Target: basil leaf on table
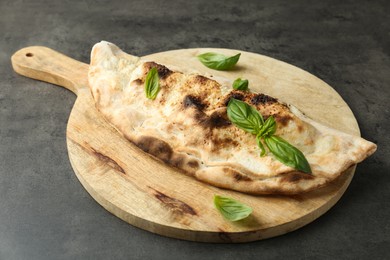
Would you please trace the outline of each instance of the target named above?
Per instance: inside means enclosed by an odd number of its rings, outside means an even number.
[[[256,109],[244,102],[233,98],[229,102],[227,108],[227,115],[230,121],[238,127],[248,132],[253,134],[257,134],[264,122],[264,121],[260,113]]]
[[[225,218],[231,221],[237,221],[245,218],[249,216],[252,212],[252,208],[233,199],[216,195],[214,197],[214,205]]]
[[[156,68],[151,68],[153,69],[150,69],[146,77],[145,82],[145,93],[147,98],[154,100],[157,96],[158,93],[160,89],[159,83],[159,79],[158,72]]]
[[[242,80],[241,78],[237,78],[233,83],[233,89],[237,90],[241,90],[244,91],[248,90],[248,84],[249,84],[248,80]]]
[[[279,161],[286,165],[294,168],[305,173],[311,173],[311,169],[309,164],[307,160],[301,151],[296,148],[280,137],[276,136],[265,136],[264,139],[266,145],[271,152],[275,157]]]
[[[205,65],[206,67],[217,70],[228,70],[232,68],[238,61],[241,54],[240,52],[239,54],[229,57],[225,56],[225,55],[212,52],[208,52],[197,56],[201,63]]]

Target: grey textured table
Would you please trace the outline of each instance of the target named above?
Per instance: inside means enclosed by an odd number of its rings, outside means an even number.
[[[0,7],[0,203],[0,259],[248,259],[281,259],[285,257],[315,259],[390,259],[390,177],[389,173],[390,149],[390,25],[390,6],[388,1],[320,1],[311,4],[307,1],[212,1],[119,1],[108,3],[101,1],[46,1],[0,0]],[[300,67],[319,77],[335,88],[351,107],[361,127],[362,136],[377,143],[379,148],[373,156],[359,165],[352,183],[340,201],[326,214],[307,226],[291,233],[267,240],[243,244],[212,244],[189,242],[162,237],[134,227],[113,216],[94,201],[78,182],[68,160],[65,141],[65,132],[68,117],[76,97],[65,89],[19,76],[11,68],[10,57],[15,50],[32,45],[41,45],[50,47],[76,59],[88,63],[91,45],[103,39],[116,43],[125,50],[138,56],[166,50],[196,47],[219,47],[240,49],[270,56]]]

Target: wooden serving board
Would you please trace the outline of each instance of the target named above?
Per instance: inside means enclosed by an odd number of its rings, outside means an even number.
[[[188,240],[207,242],[244,242],[258,240],[283,234],[297,229],[313,221],[332,207],[340,198],[348,186],[353,176],[355,167],[351,167],[344,175],[328,186],[305,194],[292,196],[255,196],[213,187],[189,177],[146,154],[124,138],[111,126],[102,117],[95,108],[88,86],[87,77],[88,65],[72,59],[45,47],[34,46],[21,49],[12,56],[12,64],[15,71],[19,74],[65,87],[77,95],[77,99],[70,115],[67,128],[67,144],[70,161],[79,180],[92,197],[106,209],[118,217],[135,226],[161,235]],[[238,65],[235,70],[227,72],[213,71],[200,64],[196,57],[200,53],[211,51],[232,55],[240,51],[224,49],[186,49],[156,53],[143,58],[163,64],[184,68],[233,79],[240,77],[249,79],[251,90],[265,93],[296,106],[309,116],[323,123],[352,134],[359,135],[358,125],[349,107],[331,87],[316,77],[296,67],[268,57],[243,51]],[[224,219],[214,207],[213,198],[215,194],[231,197],[249,205],[254,209],[252,215],[246,219],[238,222],[230,222]]]

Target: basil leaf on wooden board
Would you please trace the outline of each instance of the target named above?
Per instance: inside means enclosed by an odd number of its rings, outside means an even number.
[[[217,70],[228,70],[234,67],[234,66],[238,61],[240,57],[241,53],[238,54],[230,57],[228,57],[222,54],[211,52],[206,52],[208,53],[204,53],[197,56],[201,63],[205,65],[206,67]]]
[[[276,136],[268,136],[264,138],[265,144],[277,160],[288,166],[292,167],[297,170],[301,171],[305,173],[311,173],[311,169],[309,164],[307,160],[301,151],[296,148],[280,137]]]
[[[269,116],[262,126],[258,134],[257,135],[261,137],[267,137],[273,135],[276,131],[276,124],[275,120],[273,116]]]
[[[238,90],[247,91],[248,89],[248,84],[249,84],[248,80],[244,79],[246,80],[240,79],[242,78],[237,78],[233,83],[233,89]]]
[[[233,199],[216,195],[214,197],[214,204],[215,206],[224,217],[228,220],[233,221],[237,221],[245,218],[249,216],[252,212],[252,208]]]
[[[153,69],[150,69],[146,77],[145,82],[145,86],[144,84],[145,89],[145,93],[147,98],[154,100],[157,96],[158,93],[160,89],[159,83],[159,79],[158,72],[156,68],[151,68]]]
[[[229,102],[227,108],[227,114],[230,121],[238,127],[248,132],[253,134],[257,134],[264,122],[264,121],[260,113],[256,109],[244,102],[233,98]]]

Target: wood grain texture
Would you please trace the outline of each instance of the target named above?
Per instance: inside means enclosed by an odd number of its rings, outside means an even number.
[[[21,75],[63,86],[74,92],[78,97],[70,115],[67,130],[67,143],[70,162],[80,182],[96,201],[109,211],[130,224],[161,235],[188,240],[207,242],[247,242],[280,235],[297,229],[309,223],[323,214],[337,202],[348,186],[353,176],[355,166],[350,168],[343,176],[326,187],[305,194],[290,196],[255,196],[213,187],[191,178],[151,157],[126,140],[109,124],[100,115],[95,108],[87,83],[88,65],[74,60],[50,49],[43,47],[36,46],[25,48],[15,53],[12,58],[13,69]],[[239,52],[235,50],[219,49],[185,49],[153,54],[143,57],[172,67],[179,67],[184,72],[196,72],[234,79],[240,77],[249,79],[251,89],[279,98],[298,107],[309,116],[322,123],[352,134],[359,134],[359,129],[351,110],[338,94],[328,85],[314,76],[289,64],[261,55],[241,51],[239,66],[234,70],[229,72],[213,71],[206,68],[198,62],[195,55],[208,51],[213,51],[230,55]],[[243,221],[235,222],[226,221],[213,206],[213,198],[215,194],[232,197],[254,208],[252,215]]]

